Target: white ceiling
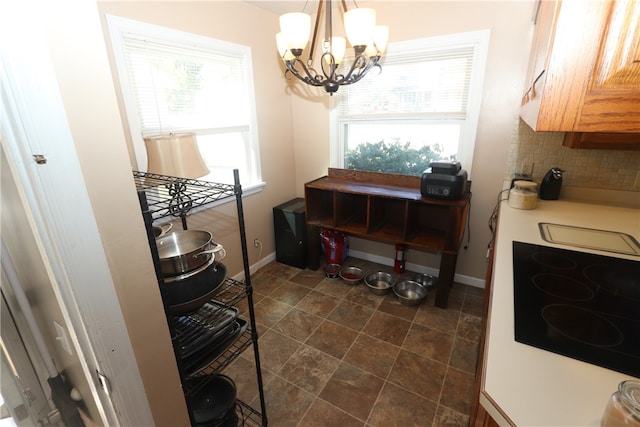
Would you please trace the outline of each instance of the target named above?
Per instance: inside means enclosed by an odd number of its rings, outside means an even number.
[[[270,0],[245,0],[245,2],[261,8],[278,15],[291,12],[301,12],[313,14],[317,11],[318,4],[318,0],[282,0],[278,1]]]

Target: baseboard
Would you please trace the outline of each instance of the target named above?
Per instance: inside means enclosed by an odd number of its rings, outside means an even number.
[[[272,252],[255,263],[250,266],[250,274],[254,274],[258,270],[276,259],[276,253]],[[244,281],[244,272],[242,271],[231,278],[238,281]]]
[[[392,258],[371,254],[365,252],[349,249],[349,255],[364,260],[388,266],[394,266],[394,261]],[[469,276],[459,274],[455,274],[454,279],[455,282],[479,288],[484,288],[484,280]],[[440,270],[433,268],[421,265],[410,263],[406,263],[406,269],[420,273],[425,273],[438,276]],[[275,260],[277,255],[273,252],[250,266],[250,273],[252,274],[264,266]],[[235,280],[244,280],[244,273],[240,272],[232,278]]]
[[[364,260],[388,266],[394,266],[394,259],[355,250],[349,249],[349,255]],[[484,280],[469,276],[459,274],[455,274],[454,279],[455,282],[479,288],[484,288]],[[425,273],[438,276],[440,270],[433,268],[411,263],[406,263],[405,268],[410,271],[414,271],[420,273]]]

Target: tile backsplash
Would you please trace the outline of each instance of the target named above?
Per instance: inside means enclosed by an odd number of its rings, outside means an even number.
[[[589,149],[573,149],[562,146],[564,132],[534,132],[528,125],[518,118],[515,124],[512,139],[509,150],[505,179],[511,179],[514,173],[529,172],[533,165],[533,177],[535,181],[539,182],[547,171],[553,167],[558,167],[564,171],[563,178],[563,185],[580,187],[629,191],[640,191],[640,189],[633,187],[640,172],[640,151],[595,150]]]

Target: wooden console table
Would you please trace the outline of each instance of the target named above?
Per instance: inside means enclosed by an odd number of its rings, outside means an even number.
[[[327,176],[305,183],[305,202],[306,218],[309,234],[309,269],[319,269],[320,251],[319,228],[336,230],[358,237],[393,244],[402,244],[414,249],[440,253],[441,258],[438,284],[436,288],[435,306],[447,308],[449,291],[454,279],[458,251],[462,242],[469,209],[470,191],[466,191],[461,200],[445,200],[422,197],[420,190],[420,177],[412,176],[329,168]]]

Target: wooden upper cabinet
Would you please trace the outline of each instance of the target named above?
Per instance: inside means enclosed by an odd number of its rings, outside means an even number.
[[[640,0],[542,0],[538,5],[538,9],[526,90],[522,99],[521,118],[535,131],[591,132],[619,133],[640,133]],[[579,140],[574,134],[573,141]]]

